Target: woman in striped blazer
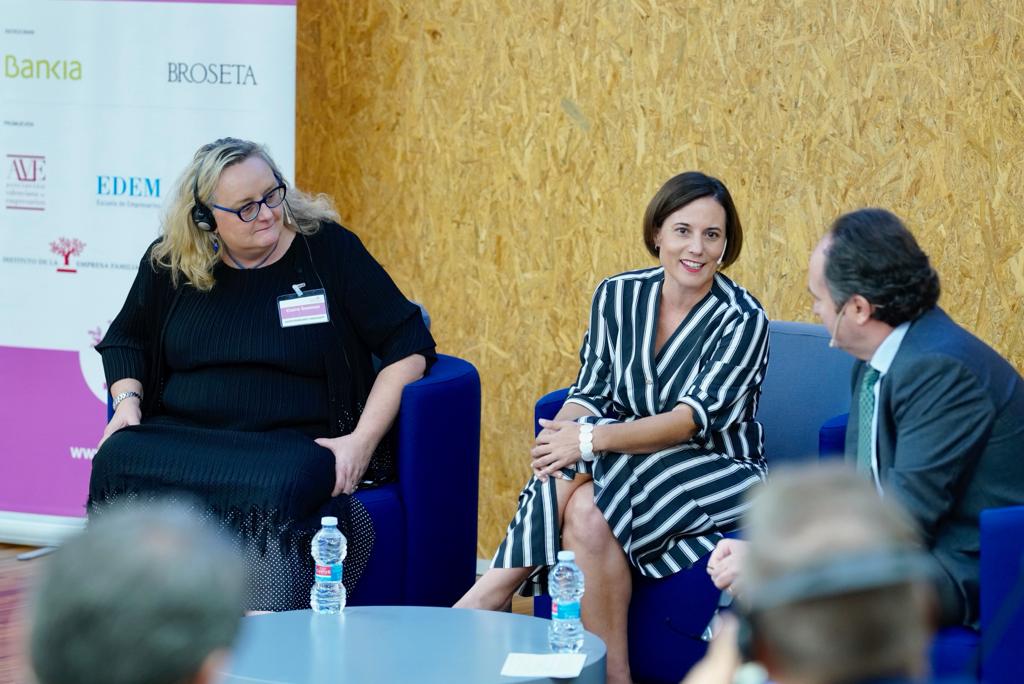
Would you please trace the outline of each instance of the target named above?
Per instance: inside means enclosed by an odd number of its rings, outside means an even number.
[[[605,278],[594,293],[588,330],[580,350],[580,372],[555,420],[544,422],[531,452],[533,475],[519,496],[518,509],[488,571],[456,606],[499,609],[521,585],[526,595],[536,592],[561,547],[574,550],[588,587],[581,606],[584,625],[607,642],[608,682],[630,682],[627,642],[627,616],[631,590],[631,568],[647,577],[663,577],[690,567],[713,548],[721,535],[734,529],[746,508],[744,493],[765,477],[762,427],[754,419],[768,356],[768,320],[760,302],[718,270],[735,262],[742,249],[742,227],[731,196],[721,180],[690,171],[670,179],[651,200],[643,221],[644,244],[661,265]]]

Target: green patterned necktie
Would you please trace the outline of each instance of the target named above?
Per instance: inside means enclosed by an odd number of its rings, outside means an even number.
[[[872,427],[874,415],[875,403],[874,386],[880,374],[876,369],[868,365],[865,370],[860,385],[858,395],[859,417],[857,439],[857,453],[856,468],[858,473],[867,478],[871,478],[872,448]]]

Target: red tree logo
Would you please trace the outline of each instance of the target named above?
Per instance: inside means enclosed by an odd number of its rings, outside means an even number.
[[[64,268],[58,267],[57,272],[75,273],[76,269],[69,266],[69,260],[71,256],[81,254],[85,248],[86,244],[76,238],[70,238],[60,237],[55,241],[50,243],[51,252],[63,257],[64,261]]]
[[[103,331],[100,325],[94,328],[87,331],[92,341],[90,346],[94,347],[98,345],[102,340],[103,336]]]

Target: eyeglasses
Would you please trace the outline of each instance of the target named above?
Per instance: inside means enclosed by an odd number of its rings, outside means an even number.
[[[265,194],[261,200],[249,202],[238,209],[234,209],[214,204],[212,206],[217,209],[237,215],[240,220],[244,222],[250,222],[255,220],[260,214],[262,205],[266,205],[268,209],[273,209],[282,204],[285,199],[286,193],[286,186],[281,184]]]

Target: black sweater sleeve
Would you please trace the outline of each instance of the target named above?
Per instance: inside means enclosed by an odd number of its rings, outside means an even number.
[[[120,311],[112,322],[102,341],[95,348],[101,354],[108,388],[121,379],[130,378],[137,379],[145,385],[147,381],[147,358],[157,331],[151,329],[153,322],[147,312],[153,306],[152,297],[155,274],[149,260],[151,246],[141,260],[137,274],[126,299]]]
[[[333,275],[342,281],[340,301],[360,338],[380,361],[383,367],[416,353],[423,355],[427,360],[428,369],[436,359],[435,343],[425,324],[419,307],[407,299],[384,269],[373,257],[355,234],[335,224],[326,224],[322,230],[333,233],[327,243],[332,252],[329,259],[334,271]]]

